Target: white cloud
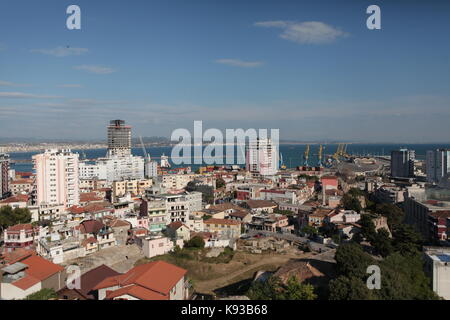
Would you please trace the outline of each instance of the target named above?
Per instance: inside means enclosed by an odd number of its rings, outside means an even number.
[[[215,62],[222,64],[239,67],[243,67],[247,68],[258,67],[262,65],[263,65],[263,63],[259,61],[245,61],[238,59],[217,59],[219,60],[215,60]]]
[[[32,49],[31,52],[35,53],[39,53],[47,55],[50,55],[58,57],[63,57],[67,56],[76,55],[76,56],[84,54],[90,51],[86,48],[66,47],[58,46],[58,47],[50,49]]]
[[[279,36],[284,39],[302,44],[325,44],[334,42],[339,38],[349,37],[349,33],[343,31],[337,28],[322,22],[316,21],[303,22],[281,21],[265,21],[253,24],[258,27],[275,28],[280,28],[284,30]]]
[[[0,98],[30,98],[45,99],[49,99],[60,98],[59,96],[43,95],[39,95],[27,93],[19,92],[0,92]]]
[[[58,85],[58,87],[67,88],[80,88],[83,86],[79,84],[60,84],[62,85]]]
[[[31,85],[28,84],[20,84],[12,82],[6,81],[4,81],[0,80],[0,86],[18,87],[27,87]]]
[[[78,70],[82,70],[86,71],[90,73],[99,74],[109,74],[115,72],[116,72],[116,70],[112,68],[103,66],[95,65],[81,65],[79,66],[75,66],[74,69]]]

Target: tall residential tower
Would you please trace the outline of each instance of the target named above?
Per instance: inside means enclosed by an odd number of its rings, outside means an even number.
[[[450,149],[439,149],[427,151],[426,158],[426,165],[427,181],[431,183],[439,183],[443,178],[448,177],[448,174],[450,174]]]
[[[45,204],[54,205],[63,205],[67,208],[79,204],[79,189],[78,154],[73,153],[69,150],[62,150],[52,149],[33,156],[34,166],[36,175],[35,180],[35,201],[37,205]]]
[[[3,153],[1,149],[0,152],[0,199],[1,199],[8,196],[10,191],[9,186],[9,178],[8,174],[9,170],[9,155],[5,153]]]
[[[108,157],[116,156],[123,157],[127,157],[131,155],[131,126],[125,125],[125,120],[111,120],[109,126],[107,127],[108,145]]]
[[[414,178],[414,172],[415,150],[401,149],[397,150],[391,152],[391,177],[398,178]]]
[[[268,175],[273,175],[277,173],[279,168],[278,154],[278,150],[277,146],[273,143],[271,139],[265,139],[257,138],[250,140],[247,146],[246,155],[246,170],[254,173],[258,173],[263,176]]]

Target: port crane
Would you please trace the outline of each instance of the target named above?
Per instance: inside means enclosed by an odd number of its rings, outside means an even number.
[[[286,168],[286,166],[283,161],[283,157],[281,151],[280,154],[280,168],[283,170],[287,169]]]
[[[142,136],[139,136],[140,141],[143,152],[144,158],[145,159],[147,160],[147,156],[149,161],[150,161],[150,155],[147,154],[143,141]]]
[[[310,145],[308,145],[310,144],[306,145],[306,148],[304,154],[304,166],[309,166],[308,162],[310,150]]]
[[[323,156],[323,145],[321,144],[319,145],[318,158],[318,166],[321,167],[323,166],[322,160]]]

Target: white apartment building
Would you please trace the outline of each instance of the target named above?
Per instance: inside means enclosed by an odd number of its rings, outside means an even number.
[[[157,177],[158,173],[158,164],[156,161],[152,161],[149,155],[145,160],[145,164],[144,173],[146,178],[148,178]]]
[[[425,261],[425,270],[428,275],[432,281],[432,288],[435,293],[446,300],[450,300],[450,249],[443,247],[425,247],[424,253]]]
[[[148,192],[147,195],[147,199],[152,200],[164,200],[166,205],[167,215],[168,219],[168,223],[178,222],[179,221],[186,224],[189,222],[191,212],[198,211],[202,210],[202,194],[199,192],[185,192],[177,194],[161,194],[155,195]]]
[[[107,174],[107,167],[103,165],[100,165],[96,163],[92,163],[88,161],[83,161],[79,162],[79,178],[84,180],[96,178],[100,180],[106,180]]]
[[[106,180],[109,182],[125,179],[144,179],[144,158],[137,156],[130,156],[126,157],[113,157],[105,159],[101,159],[96,163],[106,166]]]
[[[254,173],[258,173],[263,176],[268,175],[273,175],[277,173],[279,168],[278,153],[277,146],[273,143],[271,139],[262,139],[258,138],[256,139],[251,139],[247,145],[246,156],[246,170]]]
[[[38,205],[44,204],[51,205],[62,205],[67,208],[79,204],[79,184],[78,161],[79,155],[71,152],[69,149],[56,150],[58,149],[49,149],[41,154],[33,155],[34,168],[36,175],[35,181],[36,203]]]
[[[94,163],[83,162],[79,164],[79,174],[81,179],[91,179],[96,178],[100,180],[105,180],[109,183],[125,179],[144,179],[144,158],[139,156],[131,156],[112,156],[108,158],[100,158]]]

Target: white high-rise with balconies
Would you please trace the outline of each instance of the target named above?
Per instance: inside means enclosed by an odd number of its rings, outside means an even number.
[[[255,139],[250,139],[247,146],[246,155],[246,170],[254,173],[258,173],[263,176],[272,175],[276,174],[278,171],[278,167],[279,163],[278,158],[278,150],[277,146],[273,143],[271,139],[265,139],[257,138]]]
[[[79,155],[71,152],[69,149],[50,149],[42,153],[33,156],[34,168],[36,174],[35,179],[35,201],[37,205],[63,205],[67,208],[79,204],[79,176],[78,169]]]

